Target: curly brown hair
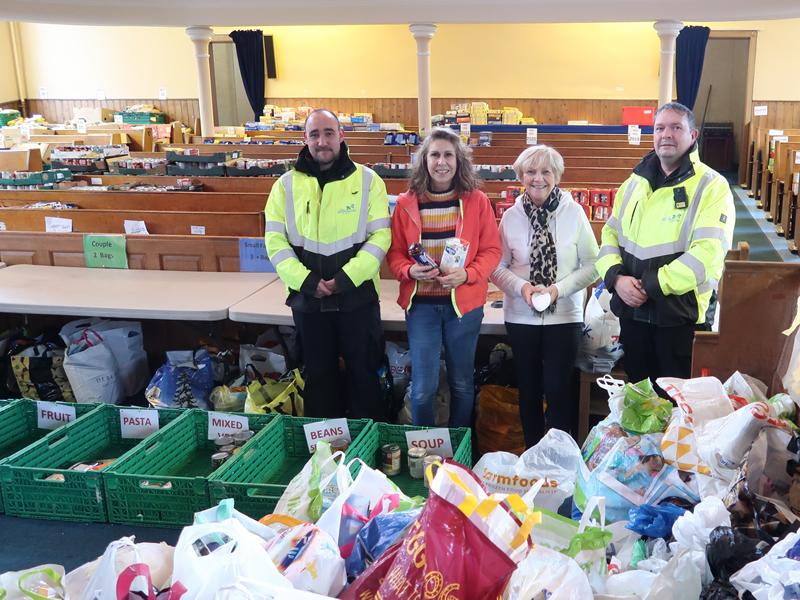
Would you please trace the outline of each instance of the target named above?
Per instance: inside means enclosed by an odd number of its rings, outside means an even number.
[[[419,197],[423,196],[428,190],[430,185],[430,176],[427,166],[427,157],[431,143],[435,140],[445,140],[450,142],[454,145],[457,164],[456,172],[453,182],[456,193],[460,195],[479,188],[481,183],[474,170],[471,161],[471,149],[464,144],[459,135],[449,128],[433,128],[424,140],[415,154],[409,188],[413,192]]]

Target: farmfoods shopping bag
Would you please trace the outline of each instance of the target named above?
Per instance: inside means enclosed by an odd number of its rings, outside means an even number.
[[[262,414],[273,412],[295,416],[304,416],[302,392],[304,388],[304,381],[299,369],[295,369],[284,375],[280,380],[276,381],[262,377],[252,365],[247,365],[247,378],[252,376],[252,380],[247,387],[247,397],[245,403],[245,412]]]
[[[527,553],[530,541],[530,532],[535,520],[535,513],[529,513],[523,521],[514,516],[505,504],[505,500],[520,509],[525,505],[519,497],[509,496],[502,502],[482,491],[479,480],[467,469],[447,460],[439,469],[431,485],[431,493],[420,515],[401,542],[388,550],[355,581],[340,597],[346,600],[380,597],[384,600],[403,600],[410,598],[494,599],[502,594],[517,564]]]
[[[47,343],[34,345],[11,357],[11,365],[22,396],[31,399],[49,401],[62,401],[75,402],[75,397],[63,367],[64,357],[64,350]]]

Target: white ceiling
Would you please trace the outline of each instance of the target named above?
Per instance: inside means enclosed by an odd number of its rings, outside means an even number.
[[[226,26],[337,24],[458,23],[614,22],[669,19],[698,22],[800,18],[800,0],[497,0],[490,2],[486,0],[298,0],[292,1],[254,0],[0,0],[0,20],[81,25],[122,25],[177,26],[199,25]]]

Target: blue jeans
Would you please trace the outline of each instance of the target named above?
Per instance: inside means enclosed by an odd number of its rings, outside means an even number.
[[[412,421],[414,425],[435,425],[434,401],[437,393],[439,378],[441,346],[444,342],[447,377],[450,392],[450,427],[471,427],[475,394],[474,389],[474,364],[476,347],[483,315],[483,307],[476,308],[459,318],[451,305],[414,303],[406,316],[412,369],[411,402]]]

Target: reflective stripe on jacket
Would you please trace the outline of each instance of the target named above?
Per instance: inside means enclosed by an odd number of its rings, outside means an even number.
[[[322,190],[315,176],[293,170],[283,175],[272,188],[265,210],[265,240],[267,253],[279,276],[289,290],[289,305],[300,310],[319,310],[319,299],[313,297],[320,280],[336,279],[338,293],[333,296],[338,310],[352,309],[371,299],[377,300],[379,268],[391,241],[391,228],[385,184],[372,170],[357,164],[355,171],[344,179],[327,182]]]
[[[700,161],[694,150],[689,156],[691,165],[686,174],[676,182],[653,191],[649,180],[635,172],[618,189],[612,214],[602,231],[601,245],[596,266],[608,289],[612,291],[617,275],[629,275],[641,279],[649,300],[639,308],[628,307],[615,293],[610,307],[618,316],[663,326],[671,326],[704,322],[712,291],[716,289],[724,267],[725,254],[731,246],[735,221],[735,210],[729,185],[723,177]],[[643,160],[658,160],[653,153]]]

